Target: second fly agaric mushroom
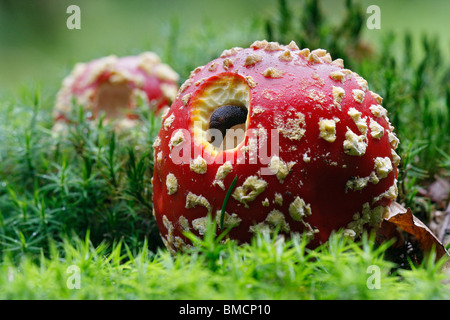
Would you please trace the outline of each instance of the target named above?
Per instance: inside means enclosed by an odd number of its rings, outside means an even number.
[[[190,244],[183,232],[188,231],[201,236],[206,230],[207,216],[223,221],[223,228],[230,228],[229,237],[247,243],[258,229],[278,230],[282,234],[300,233],[310,236],[312,247],[325,242],[334,230],[343,229],[345,234],[351,237],[358,237],[364,229],[378,226],[392,201],[397,195],[397,168],[400,159],[395,150],[399,142],[391,126],[380,96],[369,89],[368,83],[359,75],[345,68],[342,59],[333,60],[324,49],[299,49],[293,41],[287,46],[265,41],[255,41],[248,49],[234,48],[224,51],[220,57],[194,70],[179,90],[177,98],[163,119],[162,127],[154,143],[154,159],[153,194],[154,214],[164,242],[171,251],[181,249]],[[237,179],[223,214],[221,210],[233,180]]]
[[[137,117],[134,110],[139,99],[143,99],[156,112],[169,107],[177,94],[179,75],[166,64],[161,63],[160,59],[154,52],[145,52],[135,56],[118,57],[113,55],[94,60],[87,63],[78,63],[70,74],[63,80],[63,85],[58,94],[54,110],[54,119],[58,121],[67,121],[74,104],[83,107],[91,119],[96,118],[103,112],[107,120],[114,119],[119,119],[123,122],[133,122]]]

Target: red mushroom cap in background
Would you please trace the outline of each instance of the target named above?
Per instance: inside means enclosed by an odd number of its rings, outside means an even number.
[[[62,120],[67,122],[68,116],[72,109],[74,101],[77,106],[82,106],[88,113],[90,120],[98,117],[100,113],[105,113],[106,120],[113,119],[133,120],[137,118],[133,110],[137,106],[138,99],[142,99],[149,104],[152,109],[157,112],[164,108],[168,108],[175,98],[178,88],[179,75],[166,64],[162,63],[159,57],[154,52],[145,52],[135,56],[118,57],[113,55],[94,60],[86,63],[77,63],[72,72],[63,81],[62,87],[58,93],[54,110],[54,117],[56,121]]]
[[[392,201],[397,195],[397,167],[400,159],[396,152],[398,140],[389,121],[380,96],[369,90],[367,81],[357,74],[344,68],[342,59],[333,60],[325,50],[300,50],[293,41],[287,46],[265,41],[255,41],[248,49],[234,48],[224,51],[220,57],[192,71],[190,78],[181,86],[176,99],[163,119],[162,127],[154,143],[154,158],[153,195],[154,213],[163,241],[170,250],[183,249],[190,241],[182,234],[188,230],[200,236],[206,231],[207,214],[218,220],[226,194],[235,176],[237,182],[227,203],[224,218],[224,227],[230,227],[229,237],[247,243],[258,229],[278,230],[282,234],[301,233],[311,237],[311,247],[326,242],[332,231],[343,228],[349,237],[358,237],[364,229],[378,226]],[[226,132],[223,140],[218,132]]]

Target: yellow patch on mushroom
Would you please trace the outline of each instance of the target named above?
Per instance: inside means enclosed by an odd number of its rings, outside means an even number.
[[[169,81],[176,82],[179,80],[179,76],[169,65],[163,63],[159,64],[155,67],[155,73],[158,78],[164,81]]]
[[[334,86],[332,88],[333,104],[338,107],[340,108],[341,107],[340,104],[342,101],[345,95],[345,91],[342,87],[338,87]]]
[[[374,183],[372,184],[377,184],[379,182],[379,178],[376,173],[375,171],[372,171],[370,175],[369,176],[369,182]]]
[[[163,125],[165,130],[167,131],[169,129],[173,122],[175,118],[175,115],[173,114],[171,115],[165,119]]]
[[[249,228],[249,231],[253,233],[258,231],[269,230],[275,230],[279,225],[281,231],[287,233],[291,232],[290,231],[290,227],[288,223],[286,221],[285,217],[283,213],[276,209],[274,209],[269,213],[264,221]]]
[[[365,135],[367,132],[368,126],[367,128],[367,123],[366,119],[368,118],[363,118],[361,117],[362,113],[354,108],[350,108],[348,112],[348,114],[353,120],[361,133],[361,134]]]
[[[253,77],[249,76],[247,76],[245,77],[247,84],[248,84],[250,88],[255,88],[257,84],[254,80]]]
[[[367,91],[368,89],[368,84],[367,80],[366,80],[360,76],[358,75],[355,76],[356,81],[360,87],[362,89],[360,90]]]
[[[84,79],[82,84],[85,86],[92,84],[99,76],[105,72],[111,72],[115,70],[117,62],[119,58],[115,55],[111,55],[106,57],[98,59],[95,64],[91,64],[89,75]],[[154,65],[150,66],[146,66],[151,69]]]
[[[217,67],[217,62],[213,62],[208,68],[209,71],[215,71],[215,70]]]
[[[152,74],[153,70],[149,67],[153,67],[155,65],[160,63],[161,61],[159,57],[156,53],[152,52],[144,52],[139,55],[138,68],[150,74]]]
[[[198,231],[198,232],[200,235],[204,235],[206,231],[207,227],[207,218],[205,217],[201,217],[203,218],[198,218],[193,220],[192,223],[193,228]]]
[[[378,139],[378,140],[382,138],[384,134],[384,128],[376,121],[371,118],[370,117],[370,122],[369,126],[371,131],[370,133],[373,138]]]
[[[311,157],[309,156],[308,152],[310,152],[310,149],[308,149],[308,151],[303,154],[303,160],[305,163],[309,163],[311,161]]]
[[[172,148],[180,145],[184,142],[184,138],[183,131],[182,129],[177,129],[173,134],[170,140],[170,149],[172,149]]]
[[[374,161],[374,171],[371,172],[369,176],[365,177],[352,177],[347,181],[345,191],[347,192],[349,189],[355,191],[361,190],[367,186],[369,182],[373,184],[377,184],[381,179],[386,178],[389,173],[393,170],[392,163],[389,157],[377,157]]]
[[[342,83],[345,82],[346,78],[345,74],[343,72],[339,71],[334,71],[330,73],[330,78],[334,80],[342,82]]]
[[[277,42],[268,42],[266,46],[264,48],[265,51],[278,51],[283,50],[279,43]]]
[[[378,226],[381,222],[384,216],[389,209],[383,206],[378,206],[371,210],[369,203],[367,202],[363,204],[362,214],[356,213],[353,218],[354,220],[347,225],[346,233],[353,238],[361,236],[364,230],[364,225],[368,224],[373,227]]]
[[[319,49],[316,49],[310,52],[318,56],[319,57],[324,57],[327,53],[328,52],[324,49],[317,48]]]
[[[306,58],[308,57],[310,53],[310,49],[306,48],[303,49],[298,52],[299,57],[300,56],[302,56]]]
[[[299,50],[299,48],[295,42],[293,41],[291,41],[287,47],[292,50]]]
[[[339,70],[330,72],[330,78],[341,82],[343,83],[348,80],[352,78],[352,71],[347,69],[341,69],[343,70]]]
[[[241,223],[242,219],[235,213],[229,214],[229,213],[225,211],[224,215],[223,226],[225,229],[237,227]],[[220,224],[221,210],[218,210],[216,213],[216,221],[218,225]]]
[[[307,59],[310,63],[317,64],[318,64],[322,63],[321,59],[313,52],[312,52],[308,55]]]
[[[283,52],[279,57],[280,60],[283,61],[288,61],[286,62],[292,61],[293,57],[291,53],[291,51],[287,50]]]
[[[190,228],[189,224],[189,220],[185,217],[184,216],[180,216],[178,220],[179,225],[181,226],[184,231],[188,231]]]
[[[383,98],[379,95],[378,94],[371,91],[370,92],[370,93],[375,100],[376,100],[379,105],[381,105],[383,100]]]
[[[174,101],[176,97],[178,91],[178,87],[176,85],[172,84],[162,83],[161,86],[161,90],[164,96],[171,101]]]
[[[249,66],[254,65],[259,62],[262,61],[262,56],[255,54],[251,54],[247,56],[244,63],[245,66]]]
[[[263,40],[261,41],[256,41],[252,44],[250,46],[251,48],[256,49],[261,49],[265,48],[268,44],[268,41],[267,40]]]
[[[259,114],[264,112],[264,109],[260,106],[256,106],[252,107],[252,117],[253,117]]]
[[[219,167],[216,174],[215,179],[212,183],[213,185],[217,185],[224,190],[225,190],[225,186],[223,182],[223,181],[226,177],[233,169],[233,168],[230,161],[226,161],[224,164]]]
[[[282,78],[284,73],[283,71],[272,67],[269,67],[262,73],[265,77],[270,78]]]
[[[169,231],[172,230],[173,232],[173,226],[172,222],[168,219],[166,215],[165,216],[164,214],[162,219],[164,227]]]
[[[373,199],[372,203],[375,203],[382,199],[382,198],[386,198],[391,200],[395,200],[397,198],[398,194],[397,179],[395,179],[393,185],[389,187],[390,188]]]
[[[306,127],[305,117],[303,113],[299,112],[295,112],[294,116],[291,116],[292,112],[288,112],[288,118],[286,119],[285,115],[276,115],[274,121],[274,122],[277,127],[278,132],[282,134],[285,137],[291,140],[300,140],[306,132],[305,125]]]
[[[337,119],[321,119],[319,122],[319,128],[320,132],[319,136],[325,140],[331,143],[335,141],[336,139],[336,123],[340,120],[336,118]]]
[[[256,197],[264,191],[268,185],[266,181],[262,179],[260,179],[256,176],[250,176],[244,181],[243,185],[236,188],[232,195],[234,199],[244,204],[248,209],[248,205],[247,203],[252,201],[256,199]]]
[[[203,70],[204,66],[201,66],[194,69],[194,70],[190,72],[190,74],[189,78],[193,78],[196,74]]]
[[[282,194],[278,193],[275,193],[274,203],[280,205],[278,206],[282,206],[283,204],[283,198]]]
[[[332,61],[332,58],[330,54],[330,53],[327,52],[323,57],[321,57],[322,62],[329,63],[333,62]]]
[[[306,96],[313,101],[317,103],[316,105],[317,107],[321,107],[324,103],[326,101],[326,97],[324,93],[320,90],[313,89],[309,89],[307,92]]]
[[[181,86],[179,89],[178,94],[179,95],[185,91],[192,83],[192,79],[187,79]]]
[[[395,166],[398,166],[400,163],[401,159],[399,155],[398,155],[394,149],[391,149],[392,161]]]
[[[236,55],[239,51],[240,51],[244,48],[236,47],[232,47],[234,48],[228,49],[223,51],[220,57],[223,58],[224,58]]]
[[[282,183],[287,176],[290,172],[295,162],[292,161],[287,163],[282,160],[276,155],[274,155],[271,159],[268,167],[272,173],[276,175],[277,179]]]
[[[165,239],[170,245],[173,241],[174,239],[174,228],[172,222],[168,219],[166,215],[164,215],[162,219],[164,227],[167,229],[167,233]]]
[[[177,179],[174,174],[170,173],[166,176],[166,185],[168,192],[169,195],[171,195],[177,192],[178,188],[178,184]]]
[[[361,104],[363,102],[365,95],[364,91],[359,89],[353,89],[352,92],[354,101]]]
[[[152,145],[153,149],[155,149],[159,147],[160,147],[161,143],[161,140],[159,136],[157,136],[153,144]]]
[[[383,107],[380,105],[371,105],[369,108],[374,116],[378,118],[381,117],[387,117],[387,110]]]
[[[189,94],[185,94],[182,99],[183,106],[184,104],[185,106],[188,102],[192,94],[190,92]]]
[[[265,220],[269,224],[274,227],[280,226],[280,230],[283,232],[288,233],[290,232],[290,227],[288,223],[286,222],[285,217],[283,213],[276,209],[273,209],[268,215]]]
[[[344,68],[344,63],[343,59],[342,59],[339,58],[334,60],[330,63],[333,65],[337,66],[341,68]]]
[[[296,221],[301,221],[307,216],[311,215],[311,209],[310,205],[305,203],[305,201],[301,198],[297,196],[293,202],[289,205],[289,213],[292,218]]]
[[[200,174],[202,174],[206,173],[207,169],[207,163],[205,159],[204,159],[199,155],[198,154],[197,158],[191,160],[190,163],[190,170]]]
[[[207,78],[202,78],[198,80],[193,84],[196,86],[198,86],[202,84],[206,79]]]
[[[175,236],[173,244],[177,249],[183,251],[187,249],[192,248],[192,245],[188,244],[186,244],[182,238],[178,236]]]
[[[374,161],[374,168],[378,178],[382,179],[386,177],[393,170],[392,163],[389,157],[377,157]]]
[[[226,71],[227,70],[231,67],[233,66],[233,61],[231,59],[227,58],[223,60],[223,67]]]
[[[163,155],[161,150],[160,153],[159,151],[156,157],[157,162],[160,163],[161,163],[163,159]]]
[[[344,152],[349,155],[356,156],[361,156],[365,154],[367,146],[367,140],[365,135],[356,135],[351,129],[347,127],[347,131],[345,135],[345,139],[343,143],[344,148]]]
[[[208,213],[211,213],[212,209],[212,208],[209,202],[205,197],[200,195],[196,195],[191,192],[189,192],[186,198],[186,204],[185,206],[187,209],[196,207],[198,205],[204,206],[208,211]]]
[[[391,146],[393,149],[397,149],[398,145],[400,141],[399,140],[395,134],[396,133],[390,132],[388,134],[389,141],[391,145]]]
[[[349,189],[354,191],[358,191],[361,190],[367,186],[370,179],[370,177],[362,177],[364,178],[358,177],[353,177],[347,181],[345,189],[347,193],[348,188]]]

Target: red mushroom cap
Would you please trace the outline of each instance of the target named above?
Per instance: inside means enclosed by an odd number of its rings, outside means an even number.
[[[177,94],[179,75],[166,64],[161,63],[160,59],[154,52],[145,52],[135,56],[118,57],[113,55],[94,60],[87,63],[78,63],[70,74],[63,80],[63,85],[58,94],[54,110],[55,121],[68,119],[67,115],[71,110],[74,99],[76,104],[84,107],[90,114],[90,118],[96,118],[101,112],[105,113],[106,119],[123,118],[132,120],[137,118],[133,111],[136,106],[138,98],[143,98],[156,112],[165,107],[169,107]]]
[[[281,234],[302,233],[311,236],[311,247],[326,242],[332,231],[343,228],[348,236],[357,237],[367,227],[376,227],[397,195],[396,181],[399,158],[395,152],[398,142],[379,95],[369,90],[366,79],[345,68],[341,59],[332,60],[330,54],[323,50],[299,49],[293,41],[287,46],[265,41],[255,41],[248,49],[236,48],[224,51],[220,57],[195,70],[179,90],[177,98],[164,118],[162,127],[153,146],[155,159],[153,182],[154,214],[164,242],[169,249],[179,249],[190,244],[182,232],[189,230],[198,235],[204,234],[207,214],[218,220],[227,191],[236,176],[238,180],[226,206],[224,225],[231,228],[229,237],[247,243],[256,230],[262,228],[272,230],[278,227]],[[228,131],[222,143],[215,143],[211,136],[212,122],[235,123],[222,114],[240,114],[240,107],[248,112],[245,120],[236,131]]]

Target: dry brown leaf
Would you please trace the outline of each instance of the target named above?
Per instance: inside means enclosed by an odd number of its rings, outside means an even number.
[[[397,229],[398,228],[415,237],[421,249],[424,253],[430,251],[434,247],[437,255],[437,259],[439,259],[445,255],[450,256],[441,242],[425,224],[412,214],[411,210],[405,208],[397,202],[393,202],[390,206],[389,214],[385,217],[381,227],[378,233],[378,239],[385,240],[395,238],[399,241],[404,241]]]

